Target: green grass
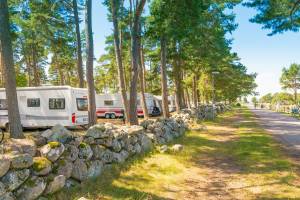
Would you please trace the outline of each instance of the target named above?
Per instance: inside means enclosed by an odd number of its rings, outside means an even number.
[[[232,111],[224,114],[218,117],[215,122],[203,122],[209,130],[197,131],[190,131],[184,136],[172,142],[169,146],[178,143],[184,145],[184,150],[179,153],[170,153],[162,154],[156,151],[130,159],[125,163],[121,165],[114,165],[110,170],[106,170],[101,176],[93,180],[89,180],[81,186],[70,190],[64,190],[51,197],[54,199],[76,199],[82,196],[92,199],[182,199],[182,195],[181,191],[198,184],[207,191],[211,190],[211,186],[201,185],[206,180],[210,180],[215,178],[215,173],[220,173],[221,178],[220,180],[225,182],[229,180],[229,185],[227,189],[235,197],[241,199],[300,199],[300,188],[296,181],[300,178],[296,175],[297,166],[290,161],[281,151],[280,145],[275,142],[264,130],[259,127],[255,121],[253,114],[244,108],[237,108]],[[199,178],[199,182],[191,184],[185,182],[191,178],[198,180]],[[230,166],[223,166],[224,163]]]

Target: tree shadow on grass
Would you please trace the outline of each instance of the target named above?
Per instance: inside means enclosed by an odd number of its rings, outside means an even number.
[[[122,172],[128,171],[134,165],[143,162],[144,158],[151,156],[152,152],[150,152],[145,154],[139,155],[128,159],[125,163],[119,164],[114,164],[109,168],[105,169],[102,174],[98,177],[94,179],[88,180],[84,182],[79,186],[70,189],[66,189],[59,192],[51,197],[51,199],[61,200],[72,199],[77,199],[83,196],[89,199],[137,199],[145,200],[143,199],[164,200],[169,200],[166,198],[150,193],[145,192],[136,188],[119,186],[113,183],[116,180],[122,181],[123,183],[130,182],[138,182],[142,184],[147,185],[151,180],[146,177],[142,177],[134,176],[134,174],[130,176],[121,176]]]

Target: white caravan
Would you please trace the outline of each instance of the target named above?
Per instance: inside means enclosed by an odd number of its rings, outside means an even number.
[[[88,112],[87,89],[75,88],[68,86],[42,86],[40,87],[31,87],[17,88],[17,94],[21,123],[24,128],[52,127],[57,124],[70,127],[88,125]],[[8,119],[7,104],[5,89],[1,87],[0,92],[0,127],[4,128],[8,128],[9,123]]]
[[[168,96],[168,102],[169,112],[174,112],[176,109],[175,101],[175,97],[173,96]],[[160,96],[154,96],[159,102],[162,106],[162,97]]]
[[[121,94],[115,93],[117,94],[98,94],[97,93],[96,98],[97,116],[99,117],[112,118],[123,117],[124,113],[124,108]],[[148,110],[150,116],[156,116],[161,114],[161,111],[159,103],[157,99],[151,94],[145,93],[146,103]],[[143,110],[141,104],[140,95],[138,95],[137,102],[137,114],[140,118],[144,115]]]

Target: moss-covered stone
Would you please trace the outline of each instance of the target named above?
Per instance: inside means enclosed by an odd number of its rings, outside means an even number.
[[[82,142],[79,144],[79,148],[86,148],[87,146],[87,144],[83,142]]]
[[[34,157],[33,160],[33,166],[32,166],[34,171],[39,172],[46,168],[50,165],[51,165],[51,163],[47,158],[43,157]]]
[[[49,145],[51,149],[53,149],[61,146],[61,143],[60,142],[52,141],[54,142],[49,142],[48,145]]]

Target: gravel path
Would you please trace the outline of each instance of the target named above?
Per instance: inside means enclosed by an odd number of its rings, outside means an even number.
[[[285,145],[291,155],[295,156],[300,159],[300,120],[290,117],[286,115],[268,110],[262,109],[255,109],[250,107],[251,111],[257,116],[258,123],[261,124],[264,129],[268,131],[278,139],[281,143]]]

